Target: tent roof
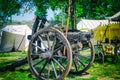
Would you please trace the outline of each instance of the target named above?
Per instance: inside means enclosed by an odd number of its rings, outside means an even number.
[[[27,34],[31,34],[31,29],[26,25],[8,25],[1,30],[4,31],[11,32],[11,33],[25,35],[27,32]]]
[[[107,20],[93,20],[83,19],[77,24],[77,28],[84,28],[93,29],[101,25],[105,25],[109,24],[109,21]]]
[[[120,21],[120,11],[111,17],[110,16],[110,20],[115,21]]]

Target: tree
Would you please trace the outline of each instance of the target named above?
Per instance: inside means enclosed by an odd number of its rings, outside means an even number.
[[[105,19],[105,17],[111,16],[115,14],[116,12],[120,11],[120,6],[119,8],[120,3],[119,0],[83,0],[80,2],[78,2],[83,4],[81,4],[82,8],[83,13],[79,16],[91,19]]]
[[[14,0],[0,0],[0,12],[1,16],[0,14],[0,19],[4,21],[5,22],[11,15],[16,14],[19,10],[21,6],[18,1]]]
[[[38,0],[0,0],[0,14],[4,14],[4,17],[1,17],[1,19],[6,19],[12,15],[16,13],[20,12],[20,8],[24,8],[22,6],[24,5],[25,12],[26,11],[30,9],[32,9],[33,5],[35,6],[37,11],[34,13],[38,16],[39,15],[45,15],[48,8],[51,8],[53,10],[57,10],[58,8],[62,10],[64,12],[65,12],[65,8],[69,7],[68,6],[67,4],[68,4],[67,0],[40,0],[42,1]],[[75,0],[77,1],[72,0],[75,2],[76,8],[76,17],[79,18],[77,17],[82,17],[94,19],[99,19],[100,17],[103,18],[110,16],[111,16],[120,10],[119,4],[120,6],[120,1],[118,0]]]
[[[116,12],[120,11],[119,4],[120,6],[120,4],[119,0],[76,0],[75,5],[76,3],[76,17],[83,17],[95,19],[93,18],[98,19],[100,18],[97,16],[103,15],[104,17],[102,18],[105,18],[107,16],[111,16],[115,14]],[[59,8],[62,9],[63,12],[65,12],[65,8],[67,7],[68,2],[65,0],[47,0],[43,1],[35,0],[35,3],[39,4],[43,4],[44,6],[42,7],[41,7],[37,5],[35,6],[40,9],[43,8],[45,9],[43,10],[45,10],[50,7],[51,7],[52,10],[55,10]],[[44,7],[45,5],[47,7]]]
[[[33,5],[33,1],[31,0],[30,1],[26,0],[0,0],[0,25],[3,23],[5,23],[9,21],[10,20],[12,20],[12,17],[11,16],[15,14],[18,14],[28,12],[31,8],[32,10]]]
[[[120,11],[120,6],[119,8],[120,2],[119,0],[78,0],[74,1],[76,0],[70,0],[74,2],[72,9],[75,9],[76,12],[74,12],[75,14],[74,16],[76,15],[76,18],[81,18],[96,19],[105,19],[105,18],[113,15],[117,12]],[[37,2],[34,2],[38,4],[39,3],[44,5],[43,7],[39,7],[37,4],[36,7],[40,10],[43,10],[40,8],[44,8],[44,10],[45,10],[50,7],[52,10],[55,10],[59,8],[63,11],[64,14],[66,8],[68,7],[68,3],[67,0],[59,0],[61,1],[57,0],[47,0],[41,1],[39,2],[38,0],[34,0]],[[72,15],[71,17],[71,22],[74,22],[75,23],[74,19],[72,18],[74,18]],[[72,11],[71,14],[73,14],[73,13]]]
[[[35,9],[33,8],[35,5],[36,9],[35,15],[40,16],[42,15],[46,16],[46,12],[48,8],[51,8],[53,10],[57,10],[58,8],[62,10],[64,12],[66,11],[64,10],[68,7],[68,3],[67,0],[40,0],[42,1],[38,0],[0,0],[0,19],[5,21],[7,19],[12,15],[18,13],[22,12],[21,11],[21,7],[23,11],[24,8],[24,10],[23,14],[24,13],[31,9]],[[76,18],[81,18],[79,17],[83,18],[83,17],[91,19],[102,19],[100,18],[104,19],[106,17],[114,15],[114,14],[120,10],[119,4],[120,6],[120,1],[118,0],[75,0],[77,1],[72,0],[75,2],[76,10]]]

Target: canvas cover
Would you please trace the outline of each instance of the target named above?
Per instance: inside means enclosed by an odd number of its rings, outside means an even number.
[[[84,19],[80,19],[82,20],[78,22],[80,23],[77,24],[77,29],[80,30],[87,31],[93,29],[94,29],[99,26],[101,25],[105,25],[109,23],[109,21],[107,20],[96,20]]]
[[[119,36],[120,32],[120,23],[118,22],[119,23],[114,23],[106,25],[102,25],[94,29],[94,39],[98,41],[99,39],[99,41],[103,41],[104,42],[106,38],[108,38],[110,43],[111,41],[112,40],[117,37],[119,40],[120,38],[120,34]]]
[[[27,36],[31,34],[32,31],[31,30],[27,25],[10,25],[6,26],[6,27],[2,29],[2,34],[0,47],[0,51],[4,52],[13,51],[11,50],[16,51],[23,51],[23,50],[27,51],[29,43],[29,39],[28,41]]]

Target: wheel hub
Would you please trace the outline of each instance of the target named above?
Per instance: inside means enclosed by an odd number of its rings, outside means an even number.
[[[52,52],[50,51],[48,51],[44,53],[41,53],[39,57],[43,59],[46,58],[50,58],[48,59],[52,58]]]

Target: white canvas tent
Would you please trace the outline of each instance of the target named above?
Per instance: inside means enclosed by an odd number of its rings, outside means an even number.
[[[109,23],[109,21],[107,20],[96,20],[84,19],[80,19],[82,20],[78,22],[80,23],[77,24],[77,29],[80,30],[88,31],[89,30],[94,29],[99,26],[101,25],[105,25]]]
[[[109,18],[111,21],[119,21],[120,23],[120,11],[116,13],[116,14]]]
[[[28,41],[27,36],[31,34],[32,31],[31,30],[27,25],[9,25],[7,26],[6,27],[2,29],[2,34],[0,47],[0,51],[8,52],[9,51],[16,50],[14,51],[19,51],[26,50],[26,52],[29,44],[29,39]]]

